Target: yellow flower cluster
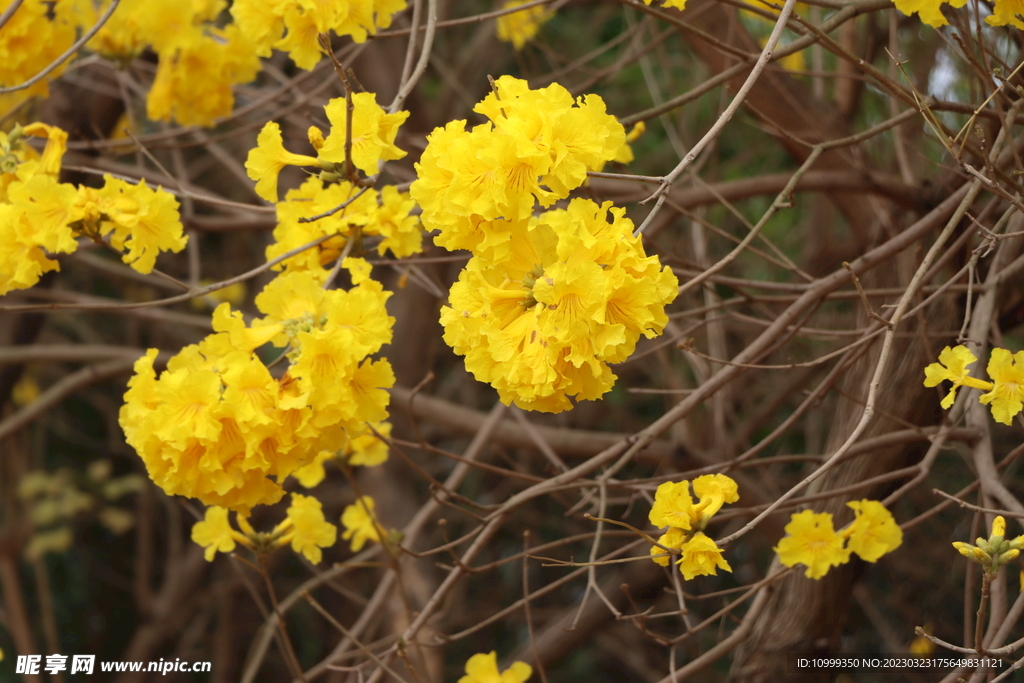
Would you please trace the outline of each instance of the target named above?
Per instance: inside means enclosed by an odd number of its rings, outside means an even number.
[[[832,515],[828,513],[815,513],[809,509],[794,513],[785,528],[786,535],[774,549],[778,554],[781,563],[788,567],[803,563],[807,568],[805,574],[808,578],[819,579],[825,575],[832,566],[838,566],[849,561],[851,552],[855,553],[867,562],[875,562],[883,555],[898,548],[902,542],[902,532],[890,513],[880,502],[866,499],[846,503],[855,513],[855,520],[838,532],[834,530]]]
[[[254,80],[261,67],[255,48],[244,31],[234,24],[219,28],[214,22],[227,4],[223,0],[123,0],[110,18],[89,44],[90,48],[116,61],[127,62],[147,48],[152,48],[159,58],[155,79],[147,97],[147,114],[151,120],[174,120],[183,125],[211,125],[218,118],[231,114],[234,102],[232,86]]]
[[[465,667],[466,675],[459,678],[458,683],[525,683],[532,674],[532,666],[520,661],[513,662],[509,668],[499,673],[496,650],[486,654],[482,653],[473,655],[467,662]]]
[[[525,9],[498,17],[496,28],[497,36],[499,40],[512,43],[515,50],[519,50],[539,32],[541,26],[549,20],[552,16],[543,5],[535,5]],[[508,0],[502,4],[502,9],[510,9],[528,4],[534,0]]]
[[[352,184],[350,171],[357,169],[369,175],[376,175],[380,162],[403,158],[406,153],[394,144],[398,129],[409,114],[404,111],[389,115],[377,104],[372,93],[353,94],[351,161],[354,169],[346,169],[346,102],[344,98],[333,99],[324,108],[332,126],[327,137],[316,127],[309,128],[309,140],[317,156],[295,154],[284,149],[280,128],[276,122],[268,122],[259,134],[256,147],[250,151],[245,165],[250,178],[256,181],[256,193],[277,205],[278,225],[274,232],[275,242],[266,252],[269,260],[323,236],[336,235],[315,248],[287,260],[276,269],[316,269],[336,259],[346,248],[350,239],[377,238],[376,249],[381,256],[388,250],[398,259],[422,251],[422,228],[418,218],[411,214],[416,202],[393,186],[385,186],[379,191],[365,187],[361,189]],[[308,178],[300,187],[287,193],[284,201],[278,201],[278,176],[286,165],[311,166],[320,170],[319,175]],[[317,220],[306,222],[309,217],[321,215]],[[355,254],[361,253],[361,243]]]
[[[737,483],[729,477],[719,474],[700,476],[693,481],[693,491],[699,502],[694,503],[690,493],[690,482],[686,480],[679,482],[663,482],[656,491],[654,504],[649,514],[649,521],[657,527],[668,527],[667,531],[658,539],[658,544],[650,548],[653,561],[663,566],[670,564],[665,547],[681,554],[681,559],[676,562],[686,581],[700,575],[717,575],[717,568],[732,572],[731,568],[722,556],[722,550],[703,532],[708,523],[724,504],[736,502],[739,498]]]
[[[90,25],[94,18],[91,3],[86,0],[25,0],[3,27],[0,38],[0,88],[20,85],[36,75],[53,62],[75,42],[77,32],[82,26]],[[47,97],[49,80],[57,77],[65,70],[62,64],[36,84],[24,90],[0,96],[0,111],[9,111],[25,100],[33,96]],[[7,9],[13,0],[0,0],[0,10]]]
[[[451,290],[450,305],[440,312],[445,341],[466,360],[466,368],[480,380],[494,385],[502,401],[527,409],[558,413],[573,407],[568,397],[594,400],[610,390],[616,378],[607,364],[624,361],[633,351],[640,334],[651,337],[661,333],[667,320],[663,307],[675,297],[679,285],[674,275],[654,256],[646,257],[641,240],[632,236],[633,225],[621,209],[574,198],[566,210],[550,210],[533,219],[509,223],[506,244],[513,252],[502,262],[474,255]]]
[[[947,380],[953,383],[952,389],[941,402],[941,406],[946,409],[950,408],[955,400],[957,387],[966,386],[983,390],[987,392],[979,397],[980,402],[989,406],[994,420],[1010,426],[1012,420],[1024,407],[1024,351],[1013,354],[1006,349],[996,348],[992,350],[987,369],[991,382],[971,377],[967,366],[977,361],[977,357],[963,345],[955,347],[945,347],[939,356],[939,362],[928,365],[925,369],[924,387],[934,387]]]
[[[1005,519],[1001,516],[996,516],[993,521],[990,537],[986,539],[981,537],[977,538],[974,545],[962,542],[956,542],[952,544],[960,553],[969,559],[982,565],[986,572],[991,575],[996,574],[1001,566],[1016,559],[1024,547],[1024,535],[1011,539],[1006,539],[1006,530]]]
[[[318,34],[331,31],[340,36],[351,36],[355,42],[361,43],[379,30],[391,26],[392,16],[406,8],[406,0],[233,0],[231,11],[236,23],[245,35],[250,36],[262,56],[270,56],[271,47],[285,51],[300,68],[309,70],[315,66],[322,54],[317,41]]]
[[[329,461],[345,466],[358,466],[373,467],[384,463],[388,457],[388,444],[378,436],[389,437],[391,432],[391,424],[387,422],[379,422],[365,427],[362,433],[354,430],[345,434],[339,447],[334,451],[321,451],[311,463],[295,471],[292,476],[305,488],[313,488],[322,482],[326,476],[325,463]]]
[[[278,501],[284,493],[279,482],[313,462],[321,450],[333,451],[348,438],[356,438],[368,430],[364,423],[384,421],[394,376],[388,361],[367,359],[390,341],[394,319],[387,315],[384,303],[389,296],[375,280],[365,279],[349,290],[323,290],[326,270],[284,272],[267,285],[254,302],[265,315],[248,326],[225,302],[213,312],[214,334],[178,353],[158,378],[154,370],[155,348],[137,362],[119,419],[128,441],[140,454],[152,479],[168,493],[196,497],[205,503],[241,511]],[[287,346],[288,371],[277,380],[253,350],[271,340],[278,347]]]
[[[508,235],[513,225],[530,217],[536,200],[545,208],[585,182],[587,170],[598,170],[608,161],[613,160],[625,141],[625,131],[614,117],[606,113],[605,103],[599,96],[589,95],[576,101],[566,89],[557,84],[531,91],[526,81],[504,75],[494,83],[494,90],[473,109],[491,122],[466,130],[466,120],[455,120],[429,134],[428,144],[416,166],[418,178],[409,190],[422,209],[426,229],[441,231],[434,242],[450,250],[463,249],[501,261],[509,254]]]
[[[293,551],[301,554],[314,564],[318,564],[322,559],[322,549],[333,546],[337,538],[337,528],[325,519],[320,502],[312,497],[292,494],[286,518],[269,533],[255,531],[244,513],[236,513],[236,519],[240,532],[230,525],[227,509],[215,506],[207,508],[204,519],[193,526],[191,536],[192,540],[205,548],[204,558],[211,562],[217,552],[233,552],[238,544],[253,550],[257,555],[264,556],[283,546],[291,544]]]
[[[77,237],[82,237],[105,242],[123,253],[123,260],[140,273],[151,273],[159,251],[181,251],[186,243],[176,198],[158,188],[154,190],[142,182],[136,185],[106,175],[104,187],[99,189],[57,182],[61,158],[66,148],[67,134],[56,127],[35,123],[23,128],[17,127],[9,134],[0,133],[0,242],[0,294],[34,285],[43,273],[59,269],[59,264],[46,254],[73,253],[78,247]],[[48,143],[39,157],[24,143],[25,136],[45,137]]]
[[[345,249],[350,239],[379,237],[376,248],[380,255],[389,249],[398,259],[421,251],[423,231],[417,217],[410,214],[415,204],[405,193],[401,193],[393,186],[385,186],[379,193],[373,189],[359,190],[346,181],[327,184],[312,176],[298,188],[287,192],[285,200],[277,203],[277,226],[274,231],[275,242],[266,249],[266,257],[270,260],[321,237],[335,235],[315,248],[309,249],[278,264],[274,269],[295,270],[314,270],[333,262]],[[343,209],[313,222],[300,222],[301,218],[326,212],[348,201],[352,201]]]
[[[533,410],[560,412],[573,407],[569,397],[596,399],[612,388],[615,378],[607,364],[624,361],[632,352],[641,333],[650,338],[661,333],[667,321],[663,307],[676,297],[678,282],[669,269],[663,269],[656,256],[648,257],[623,210],[581,199],[573,199],[566,208],[533,215],[536,202],[547,207],[584,183],[587,173],[614,159],[625,145],[625,132],[597,95],[576,100],[558,84],[531,91],[525,81],[503,75],[475,110],[491,121],[466,131],[466,121],[455,121],[431,133],[409,193],[422,206],[424,226],[439,231],[434,242],[448,249],[469,249],[474,255],[450,292],[450,306],[441,310],[446,342],[465,358],[468,371],[496,388],[502,401]]]
[[[322,170],[321,179],[327,181],[346,178],[347,104],[345,98],[334,98],[324,108],[331,127],[327,139],[317,127],[309,128],[309,140],[318,157],[291,153],[284,149],[279,125],[275,122],[268,122],[259,134],[256,147],[250,151],[245,166],[250,178],[257,181],[256,192],[267,201],[278,202],[277,177],[286,165],[313,166]],[[407,154],[394,144],[398,129],[410,114],[405,110],[388,115],[377,103],[374,93],[357,93],[352,95],[353,110],[351,116],[352,142],[350,152],[353,166],[371,176],[377,174],[379,162],[403,158]]]

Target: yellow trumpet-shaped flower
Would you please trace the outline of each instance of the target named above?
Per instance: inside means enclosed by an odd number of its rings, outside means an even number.
[[[388,114],[377,103],[374,93],[365,92],[352,94],[353,111],[351,115],[352,140],[350,153],[353,165],[368,175],[376,175],[380,161],[402,159],[407,153],[394,145],[399,126],[410,116],[407,110]],[[319,150],[319,159],[339,165],[345,162],[347,102],[344,98],[334,98],[326,105],[325,112],[333,127]]]
[[[831,566],[838,566],[848,561],[850,551],[844,548],[842,537],[834,531],[831,513],[815,513],[810,510],[805,510],[793,515],[785,530],[787,534],[774,549],[778,554],[781,563],[788,567],[803,563],[807,568],[805,574],[808,578],[819,579],[825,575]]]
[[[700,575],[717,575],[718,568],[731,572],[731,567],[722,555],[722,551],[713,540],[701,532],[697,532],[690,540],[681,546],[682,556],[678,563],[685,580],[689,580]]]
[[[662,482],[655,493],[655,500],[649,515],[649,521],[656,526],[661,527],[666,526],[684,530],[688,530],[692,528],[695,515],[693,503],[689,488],[689,482],[685,480],[680,482]]]
[[[867,561],[874,562],[883,555],[896,549],[902,542],[902,531],[893,518],[890,512],[878,501],[863,500],[850,502],[846,504],[855,511],[856,517],[854,522],[839,533],[848,540],[847,548]]]
[[[967,366],[977,361],[977,357],[965,346],[960,345],[956,347],[945,347],[939,356],[939,362],[928,365],[925,369],[924,387],[935,387],[945,380],[953,381],[953,386],[949,393],[941,402],[941,406],[945,409],[951,407],[955,399],[957,387],[967,386],[985,390],[992,390],[993,384],[971,377]]]
[[[344,509],[341,520],[346,529],[342,536],[343,540],[351,540],[351,551],[358,552],[369,541],[379,542],[381,538],[379,524],[374,516],[375,501],[369,496],[362,496],[354,503]]]
[[[1013,355],[1006,349],[994,348],[986,371],[994,382],[989,392],[980,397],[981,402],[990,406],[993,417],[996,421],[1007,425],[1011,424],[1012,418],[1024,408],[1024,350]]]
[[[317,160],[313,157],[289,152],[284,148],[280,127],[276,122],[271,121],[264,126],[257,139],[257,147],[250,151],[245,165],[249,178],[257,181],[255,189],[259,196],[271,202],[278,202],[277,177],[286,165],[307,166],[317,166]]]
[[[292,524],[292,530],[289,536],[293,550],[304,555],[311,563],[318,564],[322,558],[321,549],[333,546],[337,538],[337,528],[325,520],[320,501],[312,497],[292,493],[292,503],[288,510],[288,518]]]
[[[233,551],[236,546],[236,540],[246,541],[231,527],[228,518],[228,509],[212,506],[206,509],[204,520],[193,525],[191,539],[199,545],[205,548],[204,556],[207,561],[212,561],[217,552],[227,553]]]

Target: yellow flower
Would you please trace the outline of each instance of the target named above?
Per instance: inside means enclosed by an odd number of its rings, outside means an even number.
[[[325,520],[320,501],[312,497],[292,493],[292,502],[287,513],[293,527],[289,534],[293,550],[304,555],[311,563],[318,564],[322,558],[321,548],[333,546],[337,537],[337,528]]]
[[[500,41],[511,42],[515,50],[519,50],[539,32],[541,25],[551,18],[543,5],[538,5],[516,12],[499,16],[497,20],[497,36]],[[502,4],[502,9],[509,9],[526,4],[531,0],[508,0]]]
[[[109,191],[120,195],[131,203],[121,205],[122,213],[118,223],[104,225],[104,233],[113,228],[110,238],[112,245],[119,249],[126,248],[127,252],[122,257],[123,261],[139,272],[148,274],[153,270],[157,256],[160,251],[180,252],[186,246],[188,238],[184,235],[176,198],[158,187],[154,190],[141,181],[136,185],[125,183],[116,183],[109,176],[105,176],[107,184],[102,192]]]
[[[78,246],[71,228],[69,224],[75,220],[74,208],[79,196],[78,190],[72,185],[58,182],[51,175],[37,174],[25,181],[12,183],[8,188],[9,199],[14,209],[20,214],[25,240],[42,247],[51,253],[73,253]]]
[[[525,683],[532,674],[532,669],[528,664],[518,661],[514,662],[508,669],[499,673],[496,650],[486,654],[481,653],[473,655],[466,663],[466,675],[461,677],[457,683]]]
[[[917,12],[922,22],[932,27],[936,28],[949,24],[941,11],[941,6],[945,4],[943,0],[894,0],[895,7],[902,13],[909,16]],[[959,8],[966,4],[966,0],[949,0],[948,4],[952,7]]]
[[[996,348],[992,350],[987,372],[994,382],[994,386],[990,385],[991,391],[981,396],[980,401],[984,404],[991,404],[993,419],[1003,424],[1010,425],[1014,416],[1024,408],[1024,350],[1013,355],[1006,349]]]
[[[843,539],[835,532],[832,521],[832,515],[828,513],[815,513],[809,509],[793,514],[790,521],[785,528],[786,535],[774,549],[778,554],[781,563],[789,568],[801,563],[807,566],[805,577],[819,579],[825,575],[831,566],[838,566],[847,562],[849,558],[849,551],[843,547]]]
[[[662,546],[676,550],[680,550],[686,541],[686,532],[676,527],[669,527],[667,532],[658,539],[658,543]],[[652,545],[650,549],[651,559],[658,564],[662,566],[668,566],[670,557],[665,549],[656,545]]]
[[[1024,29],[1024,24],[1018,16],[1024,13],[1024,4],[1019,0],[996,0],[993,13],[985,18],[986,23],[993,26],[998,26],[1011,25],[1019,29]]]
[[[945,380],[953,381],[953,386],[950,392],[941,402],[941,407],[947,409],[952,406],[955,399],[956,391],[959,386],[966,386],[988,390],[994,388],[991,383],[971,377],[966,366],[974,363],[978,358],[966,347],[961,345],[954,348],[945,347],[939,356],[939,363],[932,363],[925,368],[925,375],[924,386],[933,388]]]
[[[346,506],[341,517],[341,522],[346,529],[342,536],[343,540],[351,540],[351,551],[358,552],[369,541],[379,542],[381,538],[378,524],[374,514],[375,502],[370,496],[362,496],[353,504]]]
[[[582,199],[573,199],[567,208],[545,212],[536,218],[513,221],[498,219],[478,223],[470,240],[458,243],[477,252],[450,291],[450,306],[442,308],[441,317],[445,341],[466,359],[466,368],[479,379],[497,388],[501,400],[527,409],[557,412],[572,408],[571,396],[579,400],[595,400],[612,388],[615,378],[607,364],[620,362],[631,354],[640,336],[652,337],[660,334],[668,320],[664,308],[678,293],[677,278],[654,257],[646,257],[642,243],[632,235],[633,224],[624,217],[624,210]]]
[[[249,151],[245,166],[249,178],[257,181],[255,191],[261,197],[272,202],[278,202],[277,182],[279,173],[287,165],[314,166],[318,163],[313,157],[291,153],[285,150],[279,125],[271,120],[264,126],[257,139],[257,147]]]
[[[691,530],[696,515],[689,489],[689,481],[685,480],[680,482],[662,482],[656,491],[654,503],[649,514],[649,522],[658,527],[668,526],[684,530]]]
[[[700,575],[717,575],[718,568],[731,572],[731,567],[722,556],[722,550],[717,547],[716,543],[702,532],[697,532],[691,539],[681,546],[682,556],[678,563],[685,580],[689,580]]]
[[[728,476],[720,474],[701,475],[693,481],[693,489],[700,502],[694,508],[694,513],[699,515],[700,519],[705,523],[716,513],[720,510],[724,503],[734,503],[739,499],[737,483]]]
[[[351,125],[352,136],[351,157],[352,164],[369,176],[377,174],[379,161],[402,159],[407,153],[394,145],[399,126],[410,116],[407,110],[388,114],[377,103],[374,93],[365,92],[352,94],[353,108]],[[334,98],[325,107],[325,112],[332,125],[331,130],[318,153],[319,159],[340,165],[345,162],[346,128],[346,98]]]
[[[205,548],[204,556],[207,561],[213,561],[216,552],[228,553],[235,550],[237,533],[231,528],[228,518],[228,510],[213,506],[206,509],[204,520],[196,523],[192,527],[191,538],[194,542]]]
[[[61,166],[61,159],[66,151],[68,134],[60,128],[37,122],[24,127],[23,132],[26,135],[45,138],[47,141],[39,161],[39,171],[55,176],[59,174]]]
[[[234,104],[233,85],[248,82],[254,79],[261,66],[254,48],[234,24],[221,29],[208,25],[202,27],[190,25],[162,46],[154,46],[160,56],[156,75],[147,98],[147,116],[152,120],[175,120],[182,125],[212,126],[216,119],[230,114]]]
[[[902,542],[902,531],[893,518],[891,514],[880,502],[866,499],[859,501],[851,501],[846,504],[854,510],[856,516],[854,522],[840,532],[841,536],[848,539],[847,548],[869,562],[874,562],[883,555],[898,548]]]

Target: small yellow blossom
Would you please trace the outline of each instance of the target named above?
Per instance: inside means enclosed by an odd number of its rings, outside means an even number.
[[[548,13],[543,5],[536,5],[523,10],[499,16],[497,20],[497,36],[500,41],[511,42],[515,50],[519,50],[539,32],[541,26],[553,16]],[[508,0],[502,4],[502,9],[509,9],[526,4],[532,0]]]
[[[293,550],[304,555],[311,563],[318,564],[322,558],[321,549],[333,546],[337,537],[337,528],[325,520],[320,501],[312,497],[292,493],[292,502],[287,514],[293,526],[290,536]]]
[[[722,555],[722,551],[713,540],[701,532],[697,532],[691,539],[681,546],[682,556],[678,563],[685,580],[689,580],[700,575],[717,575],[718,568],[731,572],[731,568]]]
[[[699,477],[693,481],[693,490],[699,501],[694,508],[694,513],[698,515],[704,524],[721,509],[722,505],[726,503],[733,503],[739,500],[737,483],[728,476],[720,474],[708,474]]]
[[[925,369],[925,375],[924,386],[930,387],[936,386],[945,380],[953,381],[953,386],[949,393],[941,402],[941,407],[947,409],[953,405],[958,386],[967,386],[991,391],[993,385],[970,376],[967,366],[977,361],[977,357],[966,347],[961,345],[953,348],[946,346],[939,356],[939,362],[928,365]]]
[[[689,531],[692,527],[695,513],[689,487],[689,481],[684,480],[680,482],[662,482],[655,493],[655,500],[649,515],[649,520],[654,526],[661,527],[667,526]]]
[[[369,496],[362,496],[353,504],[346,506],[341,517],[341,522],[346,529],[342,536],[343,540],[351,540],[351,551],[358,552],[369,541],[379,542],[381,540],[379,524],[374,516],[375,501]]]
[[[990,404],[993,417],[996,421],[1008,425],[1012,424],[1012,418],[1024,408],[1024,350],[1013,355],[1006,349],[996,348],[992,350],[987,370],[994,383],[990,392],[981,396],[980,401],[984,404]]]
[[[473,655],[466,663],[466,675],[459,678],[458,683],[525,683],[532,674],[532,668],[524,662],[516,661],[507,669],[499,673],[496,650],[486,654],[481,653]]]
[[[381,161],[402,159],[407,153],[394,144],[398,129],[409,116],[407,110],[388,114],[376,102],[376,97],[372,92],[352,94],[353,111],[351,115],[352,142],[350,151],[352,164],[367,175],[376,175]],[[318,152],[320,160],[340,165],[345,162],[347,102],[345,98],[334,98],[325,107],[325,112],[332,125],[331,130]]]
[[[879,501],[865,500],[848,502],[847,505],[855,511],[856,516],[853,523],[841,531],[840,535],[848,540],[847,548],[869,562],[874,562],[883,555],[896,549],[902,542],[902,531],[893,518],[891,514]]]
[[[786,535],[774,549],[778,554],[781,563],[788,567],[803,563],[807,568],[805,574],[808,578],[819,579],[825,575],[831,566],[838,566],[848,561],[850,552],[843,547],[843,539],[834,530],[831,513],[815,513],[809,509],[793,514],[790,521],[785,528]]]
[[[307,166],[317,166],[317,160],[312,157],[289,152],[284,148],[280,127],[276,122],[271,121],[264,126],[257,139],[257,147],[250,151],[245,165],[249,178],[258,181],[255,190],[260,197],[272,202],[278,202],[277,182],[279,173],[286,165]]]
[[[231,528],[228,518],[228,510],[220,507],[212,506],[206,509],[204,520],[193,525],[191,539],[196,543],[205,548],[204,556],[207,561],[213,561],[216,552],[226,553],[235,550],[237,533]]]

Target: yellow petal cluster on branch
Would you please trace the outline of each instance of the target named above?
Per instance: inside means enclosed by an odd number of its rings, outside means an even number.
[[[234,0],[230,9],[235,22],[254,43],[261,56],[269,56],[272,48],[286,51],[299,67],[308,70],[315,66],[323,54],[317,40],[318,34],[331,31],[340,36],[351,36],[355,42],[361,43],[380,29],[387,29],[391,24],[393,15],[405,9],[406,0]]]
[[[669,563],[666,549],[677,551],[682,557],[676,562],[686,581],[701,575],[716,575],[719,568],[731,572],[731,567],[722,555],[722,551],[704,531],[711,518],[719,511],[724,504],[736,502],[739,498],[737,483],[726,475],[715,474],[700,476],[692,482],[694,492],[699,500],[695,504],[690,493],[690,482],[686,480],[678,482],[662,482],[656,491],[655,500],[649,515],[649,522],[658,527],[668,527],[667,531],[657,540],[659,545],[651,546],[650,553],[654,562],[667,567]]]
[[[515,50],[521,50],[527,42],[534,38],[544,23],[551,19],[553,15],[542,5],[535,5],[512,13],[499,16],[496,25],[496,33],[499,40],[512,43]],[[531,3],[533,0],[508,0],[502,4],[502,9],[510,9]]]
[[[875,562],[883,555],[898,548],[902,542],[902,532],[890,513],[879,501],[866,500],[852,501],[846,505],[855,511],[855,520],[839,532],[835,531],[831,514],[805,510],[793,514],[785,529],[786,535],[774,549],[778,554],[780,562],[788,568],[801,563],[807,567],[805,574],[808,578],[819,579],[827,573],[831,567],[842,565],[849,561],[851,552],[855,553],[867,562]]]
[[[0,88],[20,85],[36,75],[53,62],[75,42],[78,31],[92,25],[96,17],[92,4],[81,0],[24,0],[0,31]],[[21,91],[0,95],[0,111],[7,112],[33,96],[47,97],[48,93],[48,81],[61,75],[65,68],[63,64],[52,71],[48,77]],[[0,0],[0,11],[9,7],[13,0]]]
[[[397,259],[422,251],[423,230],[418,218],[411,214],[415,204],[407,194],[399,192],[394,186],[385,186],[379,193],[372,189],[359,190],[346,181],[326,184],[315,177],[306,180],[303,185],[287,193],[285,199],[277,204],[278,224],[273,233],[275,241],[266,251],[268,261],[321,237],[335,235],[323,243],[288,259],[274,268],[288,271],[318,269],[331,263],[343,252],[349,240],[355,237],[380,237],[376,250],[381,256],[389,249]],[[327,212],[349,201],[345,208],[312,222],[299,222],[305,218]]]
[[[217,26],[215,20],[227,4],[223,0],[123,0],[115,12],[89,43],[89,47],[116,61],[127,62],[149,47],[158,54],[157,73],[147,97],[147,114],[152,120],[176,121],[183,125],[211,126],[216,119],[231,114],[234,102],[232,86],[253,81],[261,67],[255,46],[237,25]]]
[[[976,356],[963,345],[955,347],[945,347],[939,356],[939,362],[928,365],[925,369],[924,387],[934,387],[947,380],[953,383],[952,388],[940,403],[945,410],[951,407],[955,399],[957,388],[963,385],[988,392],[979,397],[980,402],[989,406],[994,420],[1010,426],[1013,417],[1024,409],[1024,351],[1013,354],[1006,349],[996,348],[992,350],[987,370],[992,382],[971,377],[967,366],[977,361]]]
[[[436,128],[428,137],[428,144],[416,166],[417,178],[409,190],[422,209],[426,229],[440,231],[434,242],[448,249],[467,249],[479,255],[502,257],[507,256],[507,227],[531,215],[536,200],[545,208],[583,184],[588,170],[599,170],[605,162],[613,160],[625,141],[624,128],[606,111],[603,99],[593,94],[575,100],[566,89],[557,84],[531,91],[525,81],[504,75],[496,81],[493,91],[473,109],[491,122],[466,130],[466,120],[451,121],[443,128]]]
[[[610,390],[616,378],[607,364],[624,361],[633,351],[640,336],[653,337],[661,333],[668,320],[663,307],[677,296],[678,281],[668,268],[662,268],[656,256],[647,257],[641,241],[632,235],[633,225],[620,209],[574,198],[566,210],[547,211],[536,218],[504,223],[510,255],[503,262],[477,255],[471,259],[450,292],[450,306],[442,307],[441,318],[447,344],[466,359],[466,367],[477,379],[494,385],[502,401],[535,411],[558,412],[572,408],[569,398],[594,400]]]
[[[207,508],[204,519],[192,526],[191,539],[205,549],[204,556],[207,561],[212,561],[217,552],[227,553],[234,551],[237,545],[242,545],[261,555],[266,555],[290,543],[294,552],[304,555],[312,564],[318,564],[322,559],[322,549],[333,546],[337,539],[337,528],[325,520],[320,502],[314,498],[293,493],[286,518],[270,532],[256,532],[243,514],[238,512],[236,518],[240,531],[231,526],[227,509],[215,506]]]
[[[32,124],[0,136],[0,251],[0,294],[33,286],[45,272],[59,269],[59,264],[49,255],[76,252],[80,236],[102,242],[123,253],[122,259],[138,272],[150,274],[160,251],[181,251],[187,242],[179,216],[177,199],[160,188],[149,188],[144,181],[133,184],[106,175],[100,189],[57,182],[61,157],[66,147],[67,134],[59,129],[41,124]],[[48,138],[41,157],[24,143],[25,134]]]
[[[256,297],[256,306],[267,316],[248,325],[225,302],[213,314],[214,333],[196,345],[186,347],[168,363],[167,370],[158,377],[154,369],[155,348],[137,362],[119,419],[128,441],[140,454],[152,479],[168,493],[196,497],[204,503],[246,512],[255,505],[274,503],[284,494],[280,482],[312,462],[322,450],[335,451],[348,437],[365,433],[364,423],[387,419],[388,389],[395,381],[389,362],[367,358],[390,341],[394,319],[387,315],[384,303],[390,294],[369,278],[347,291],[322,289],[325,270],[282,273]],[[287,347],[290,366],[281,379],[274,378],[254,350],[268,341]]]
[[[496,388],[502,401],[535,411],[558,412],[572,408],[570,397],[595,400],[611,389],[615,378],[607,364],[624,361],[633,351],[640,334],[650,337],[660,334],[668,320],[663,309],[677,295],[678,281],[656,256],[648,257],[622,209],[574,198],[567,207],[533,216],[535,204],[547,207],[584,183],[587,173],[615,158],[625,143],[625,132],[597,95],[575,99],[558,84],[534,91],[522,80],[503,75],[475,109],[491,121],[467,131],[465,121],[455,121],[434,130],[416,168],[418,176],[409,191],[420,205],[425,228],[439,231],[434,242],[448,249],[469,249],[474,255],[454,286],[441,316],[446,342],[465,358],[468,371]]]

